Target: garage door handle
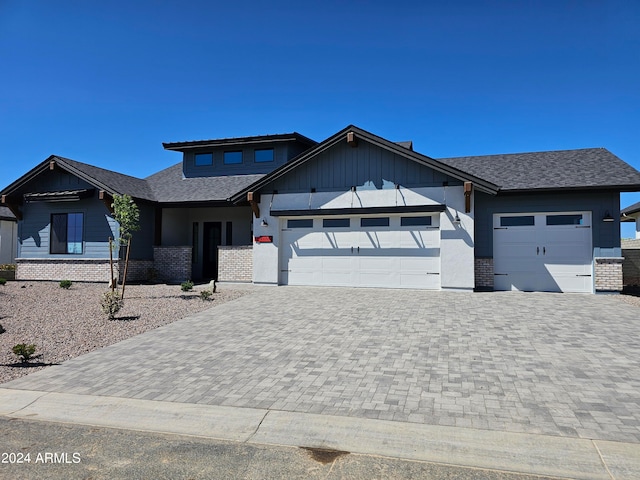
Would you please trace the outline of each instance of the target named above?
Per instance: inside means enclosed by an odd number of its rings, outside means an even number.
[[[546,255],[546,247],[543,247],[543,255]]]
[[[357,252],[359,253],[360,249],[359,245],[357,248]]]
[[[536,254],[539,255],[539,247],[536,247]]]
[[[353,253],[354,249],[352,245],[351,248],[351,253]]]

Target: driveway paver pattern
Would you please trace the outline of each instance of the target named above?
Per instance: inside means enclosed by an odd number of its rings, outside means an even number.
[[[640,309],[610,296],[504,292],[482,293],[340,288],[256,287],[252,293],[174,323],[2,385],[9,388],[85,394],[362,417],[429,424],[631,442],[640,443]]]

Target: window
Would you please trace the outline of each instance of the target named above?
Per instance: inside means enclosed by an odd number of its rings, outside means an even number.
[[[287,228],[312,228],[313,226],[313,219],[291,219],[287,220]]]
[[[266,162],[270,162],[274,160],[274,152],[273,148],[269,149],[259,149],[255,150],[255,162],[258,163]]]
[[[350,218],[331,218],[329,219],[323,219],[323,228],[346,228],[350,227]]]
[[[243,159],[242,151],[230,151],[226,152],[226,150],[223,155],[223,163],[226,164],[241,164]]]
[[[361,218],[361,227],[389,227],[389,217],[377,217],[375,218]]]
[[[563,215],[546,215],[546,225],[550,226],[565,225],[583,225],[583,214],[565,214]]]
[[[534,220],[534,216],[506,216],[500,218],[500,224],[502,227],[523,226],[533,226],[535,222]]]
[[[211,153],[197,153],[199,154],[195,154],[195,165],[198,166],[209,166],[213,164],[213,157]]]
[[[83,213],[65,213],[63,214],[51,214],[50,254],[83,254]]]
[[[417,217],[401,217],[401,226],[432,226],[432,216],[419,216]]]

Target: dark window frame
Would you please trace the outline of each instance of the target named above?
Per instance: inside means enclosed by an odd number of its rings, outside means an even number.
[[[211,153],[195,153],[194,156],[194,164],[196,167],[207,166],[212,166],[213,164],[213,154]],[[203,158],[207,157],[208,160],[205,162],[200,162],[199,164],[198,157]]]
[[[546,214],[545,222],[547,226],[577,226],[584,225],[584,214]],[[550,223],[549,219],[552,219],[551,223]]]
[[[364,217],[360,219],[360,227],[390,227],[390,217]]]
[[[287,222],[287,228],[289,229],[308,228],[313,228],[313,219],[288,219]]]
[[[410,227],[429,226],[433,226],[433,216],[409,216],[407,217],[401,217],[401,227]]]
[[[323,228],[350,228],[351,225],[350,218],[324,218],[323,221]]]
[[[511,216],[500,216],[500,227],[514,227],[531,226],[535,226],[535,215],[515,215]]]
[[[84,212],[66,212],[64,213],[51,213],[50,218],[50,232],[49,253],[53,255],[80,255],[84,254]],[[79,246],[79,250],[70,246]],[[80,222],[76,222],[79,217]]]
[[[257,163],[266,163],[273,162],[275,159],[275,152],[274,148],[266,148],[262,149],[255,149],[254,152],[254,162]],[[271,152],[271,155],[269,159],[259,159],[259,152]]]
[[[243,151],[234,150],[232,151],[224,151],[223,154],[223,164],[228,165],[238,165],[242,164],[244,159],[243,156]],[[236,158],[239,153],[239,160],[238,162]],[[232,160],[234,161],[228,161],[228,156],[230,160],[234,159]]]

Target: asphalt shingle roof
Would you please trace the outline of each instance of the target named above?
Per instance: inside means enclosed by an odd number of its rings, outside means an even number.
[[[635,169],[604,148],[591,148],[586,149],[540,152],[437,159],[441,162],[489,181],[501,187],[501,191],[553,190],[557,189],[596,188],[618,187],[632,189],[640,189],[640,173]]]
[[[265,175],[263,174],[236,175],[211,177],[183,178],[182,162],[175,165],[150,176],[146,180],[154,194],[157,201],[164,203],[191,202],[225,201],[234,194],[257,181]]]
[[[640,212],[640,201],[636,203],[631,205],[621,210],[621,214],[625,215],[634,214]]]
[[[57,156],[54,158],[64,165],[68,166],[72,170],[76,170],[93,180],[94,183],[118,194],[127,194],[136,198],[153,201],[156,199],[149,185],[145,180],[111,171],[73,160]]]

